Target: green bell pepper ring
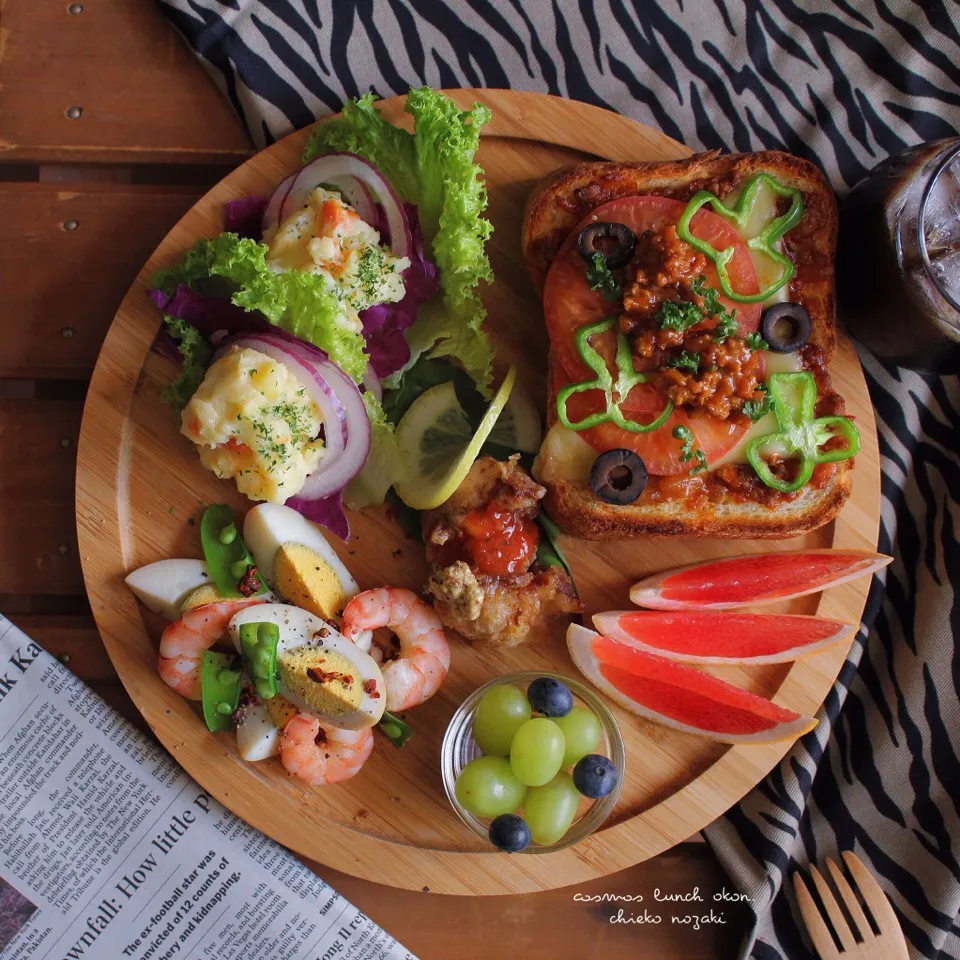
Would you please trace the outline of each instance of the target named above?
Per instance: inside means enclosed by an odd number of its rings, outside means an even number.
[[[262,592],[266,589],[262,579],[256,571],[253,559],[238,532],[231,508],[226,503],[207,506],[202,516],[200,527],[202,549],[210,577],[223,597],[251,596]],[[253,576],[249,575],[253,567]]]
[[[234,656],[208,650],[204,652],[201,673],[202,709],[207,728],[212,731],[231,730],[233,725],[232,717],[238,706],[241,689],[242,672],[232,668]]]
[[[768,392],[779,428],[778,432],[755,438],[746,448],[746,458],[765,485],[782,492],[794,492],[804,486],[811,478],[816,465],[851,458],[860,450],[860,434],[851,419],[840,416],[815,417],[816,395],[816,381],[810,372],[772,374],[769,379]],[[778,447],[786,456],[799,455],[800,467],[797,476],[792,480],[783,480],[775,476],[761,455],[761,450],[768,445]],[[836,450],[820,450],[822,446],[836,435],[846,440],[846,446]]]
[[[402,748],[407,741],[414,735],[414,729],[407,724],[401,719],[390,713],[385,711],[378,725],[381,731],[397,748]]]
[[[564,427],[576,431],[587,429],[608,421],[628,431],[641,433],[651,431],[662,426],[673,410],[673,404],[668,402],[665,408],[652,422],[645,424],[624,417],[619,405],[626,397],[634,386],[647,381],[647,374],[633,370],[628,341],[623,333],[617,329],[617,348],[615,362],[618,372],[616,382],[612,377],[605,360],[589,342],[591,336],[613,329],[617,321],[615,317],[607,317],[592,324],[582,326],[577,331],[575,338],[576,347],[581,358],[596,374],[595,379],[573,384],[568,384],[559,390],[556,401],[558,420]],[[567,402],[571,395],[596,389],[603,391],[606,401],[606,409],[592,414],[575,423],[570,421],[567,411]]]
[[[805,210],[801,190],[784,186],[767,173],[758,173],[747,180],[737,203],[732,209],[727,207],[712,193],[703,189],[695,194],[688,203],[677,224],[677,236],[703,254],[715,264],[721,290],[729,300],[744,303],[764,302],[790,280],[794,273],[794,266],[790,260],[774,247],[775,243],[799,222]],[[732,289],[727,267],[736,250],[732,245],[719,252],[709,243],[694,236],[690,228],[692,218],[706,204],[711,204],[715,212],[742,229],[749,219],[758,192],[763,183],[779,196],[790,198],[791,204],[786,213],[771,220],[758,235],[747,241],[748,247],[765,255],[781,268],[781,275],[767,287],[755,294],[739,294]]]
[[[251,622],[242,624],[239,629],[239,636],[243,663],[252,680],[256,694],[263,699],[270,699],[279,693],[277,669],[277,654],[279,638],[279,628],[277,624],[269,622]]]

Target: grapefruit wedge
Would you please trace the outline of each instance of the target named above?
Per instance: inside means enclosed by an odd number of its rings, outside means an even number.
[[[748,555],[707,561],[676,569],[639,581],[630,589],[630,600],[638,606],[660,610],[684,610],[695,609],[718,610],[769,603],[808,595],[874,572],[891,562],[892,557],[864,551],[824,549],[812,549],[796,552]]]
[[[768,664],[792,661],[851,638],[857,629],[857,625],[811,616],[703,611],[611,611],[593,615],[593,624],[601,634],[642,652],[661,656],[674,661],[714,664]]]
[[[568,648],[574,663],[587,679],[613,700],[632,713],[680,731],[702,735],[716,741],[728,743],[762,743],[798,737],[817,725],[814,719],[781,706],[687,665],[652,654],[572,623],[567,632]]]

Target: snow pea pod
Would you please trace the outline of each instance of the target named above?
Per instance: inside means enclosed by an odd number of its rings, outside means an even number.
[[[241,652],[244,664],[252,680],[257,695],[263,699],[269,699],[277,695],[279,691],[277,671],[277,651],[279,639],[279,628],[277,624],[269,622],[252,622],[242,624],[239,629]]]
[[[264,591],[265,587],[252,558],[239,533],[231,508],[225,504],[213,504],[205,509],[200,523],[201,542],[209,574],[223,597],[249,597]]]
[[[241,687],[241,670],[233,668],[234,656],[207,650],[204,654],[201,669],[201,688],[203,713],[207,728],[212,731],[230,730],[233,726],[232,717],[238,706]]]

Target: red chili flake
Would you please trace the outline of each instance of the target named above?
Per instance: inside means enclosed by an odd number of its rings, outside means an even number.
[[[260,586],[258,571],[255,565],[249,564],[245,573],[238,583],[238,591],[245,597],[250,597],[259,592]]]
[[[365,681],[363,687],[364,692],[373,699],[377,699],[380,698],[380,693],[376,687],[376,681],[372,678]]]
[[[318,667],[310,667],[305,671],[308,678],[317,683],[321,683],[338,680],[346,684],[353,684],[353,679],[352,675],[342,673],[334,671],[325,671]]]

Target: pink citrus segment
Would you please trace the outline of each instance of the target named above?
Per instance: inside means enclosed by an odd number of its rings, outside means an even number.
[[[639,606],[660,610],[725,609],[754,604],[764,604],[811,594],[861,576],[869,575],[891,562],[892,557],[863,551],[822,549],[751,555],[707,561],[657,575],[636,583],[630,590],[630,600]]]
[[[808,616],[743,613],[693,610],[689,611],[613,611],[593,615],[593,624],[600,633],[643,652],[655,654],[680,662],[759,664],[787,662],[812,654],[853,636],[858,626],[833,620]]]
[[[681,731],[703,735],[717,741],[731,743],[759,743],[798,737],[816,726],[815,720],[689,666],[642,651],[574,624],[567,631],[568,648],[575,664],[588,679],[608,696],[632,713]]]

